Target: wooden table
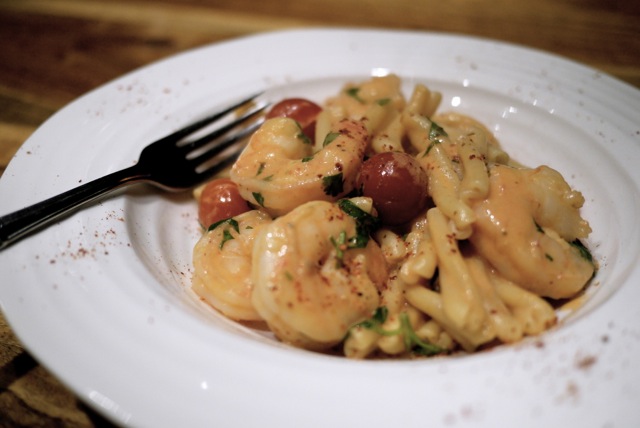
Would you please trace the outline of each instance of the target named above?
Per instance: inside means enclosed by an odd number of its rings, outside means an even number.
[[[640,87],[640,3],[635,0],[540,0],[528,2],[513,0],[315,0],[309,1],[197,0],[0,0],[0,150],[0,174],[4,171],[16,150],[43,121],[76,97],[130,70],[183,50],[251,33],[284,28],[316,26],[347,26],[413,29],[450,32],[502,40],[548,51],[579,61],[610,74],[636,87]],[[109,424],[79,401],[25,351],[0,314],[0,426],[62,426],[75,427],[104,426]]]

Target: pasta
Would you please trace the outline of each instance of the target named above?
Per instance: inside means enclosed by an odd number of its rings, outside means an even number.
[[[400,77],[391,75],[348,85],[314,110],[311,122],[301,116],[270,117],[254,135],[228,174],[242,199],[243,212],[235,212],[206,228],[194,251],[194,291],[205,301],[231,319],[264,323],[281,341],[310,350],[340,354],[350,358],[402,358],[477,351],[496,344],[511,344],[551,328],[557,322],[553,301],[577,296],[596,273],[596,264],[583,242],[592,230],[579,213],[585,199],[568,185],[560,173],[546,166],[528,168],[512,160],[489,130],[475,119],[455,112],[437,113],[442,95],[418,83],[407,100],[402,93]]]

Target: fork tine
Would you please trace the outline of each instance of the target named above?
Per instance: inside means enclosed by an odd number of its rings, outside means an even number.
[[[157,140],[156,143],[167,142],[177,142],[198,130],[220,119],[240,107],[252,101],[264,93],[264,91],[260,91],[222,110],[198,120],[191,124]]]
[[[214,174],[234,162],[243,150],[247,143],[246,138],[259,128],[264,121],[263,119],[256,121],[250,125],[243,128],[239,131],[231,136],[206,150],[195,157],[191,158],[192,162],[197,164],[195,169],[196,173],[204,176]]]
[[[228,134],[229,132],[256,117],[266,109],[270,104],[266,103],[262,105],[250,110],[229,123],[225,124],[201,137],[182,145],[179,146],[186,154],[187,159],[191,159],[201,155],[199,153],[210,150],[208,146],[214,146],[212,155],[216,153],[215,146],[218,146],[216,140],[223,136]],[[218,152],[225,148],[223,145]]]
[[[218,136],[220,148],[203,146],[199,142],[197,148],[206,153],[219,155],[210,162],[204,162],[201,155],[195,154],[190,160],[185,156],[193,151],[188,142],[182,146],[178,144],[186,137],[199,130],[206,134],[204,127],[223,118],[236,109],[254,100],[263,93],[261,92],[244,99],[218,113],[212,114],[145,147],[141,152],[137,163],[88,182],[44,201],[0,217],[0,250],[24,236],[49,224],[54,220],[68,213],[76,207],[96,199],[122,186],[139,182],[147,182],[167,190],[186,190],[202,182],[236,158],[243,148],[247,135],[260,124],[249,125],[245,131],[236,129],[235,133],[226,137]],[[228,119],[235,124],[227,130],[232,131],[260,113],[267,107],[265,105],[245,114],[239,119]],[[228,161],[224,156],[229,156]]]

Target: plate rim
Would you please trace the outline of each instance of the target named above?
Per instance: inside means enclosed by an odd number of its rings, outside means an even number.
[[[51,117],[22,145],[27,148],[40,138],[40,133],[45,132],[68,111],[78,107],[102,92],[104,88],[111,87],[148,71],[153,71],[171,64],[178,58],[196,57],[222,46],[229,48],[251,43],[268,37],[279,39],[303,34],[307,37],[320,34],[327,35],[349,34],[360,38],[374,34],[385,34],[400,37],[434,38],[440,40],[455,40],[463,43],[471,41],[475,44],[483,45],[487,43],[508,50],[517,50],[523,53],[532,53],[538,56],[551,58],[555,62],[586,73],[592,73],[595,69],[553,54],[506,42],[454,34],[398,30],[362,29],[332,28],[334,29],[311,29],[283,30],[247,36],[188,50],[139,68],[99,87],[73,101]],[[94,389],[73,379],[68,385],[85,402],[118,423],[140,423],[145,426],[148,421],[138,419],[138,415],[127,409],[125,405],[111,398],[109,393]],[[13,325],[12,321],[14,309],[6,310],[7,304],[1,296],[7,293],[0,287],[0,303],[8,321],[21,340],[23,335],[30,351],[42,364],[56,374],[61,371],[57,363],[49,365],[49,359],[43,349],[25,336],[29,335],[23,325]],[[600,74],[601,84],[617,86],[619,91],[632,89],[634,99],[640,100],[640,91],[627,83],[596,70]],[[460,370],[465,371],[487,363],[487,356],[481,356],[469,364],[460,364],[454,360],[443,365],[449,370]],[[369,362],[355,366],[349,362],[340,366],[348,365],[350,370],[369,374],[378,367],[379,363]],[[277,348],[268,352],[270,356],[277,357],[290,364],[299,363],[298,359],[291,356],[298,353],[282,352]],[[310,357],[304,361],[341,371],[335,362],[324,357]],[[416,364],[400,365],[391,363],[387,365],[394,374],[418,371]],[[6,174],[18,174],[13,159],[0,180],[0,194],[7,191],[2,182],[12,181],[5,178]],[[235,343],[241,350],[250,351],[255,347],[244,344]],[[4,261],[9,258],[0,252],[0,266],[6,266]],[[386,419],[385,415],[375,412],[380,422]],[[558,340],[569,340],[562,334],[558,334]],[[462,394],[466,398],[472,400],[470,396]],[[69,379],[65,374],[62,381]],[[195,322],[188,325],[195,327]],[[468,366],[463,369],[458,366]],[[22,158],[24,154],[17,155]],[[171,334],[177,334],[174,330]]]

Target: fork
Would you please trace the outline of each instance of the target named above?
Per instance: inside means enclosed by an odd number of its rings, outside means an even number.
[[[32,232],[51,224],[55,220],[78,207],[126,185],[142,182],[148,183],[169,191],[187,190],[202,183],[233,162],[244,148],[248,136],[258,128],[264,119],[262,113],[269,104],[256,105],[254,102],[261,93],[257,93],[238,102],[220,111],[205,117],[150,144],[143,149],[136,164],[94,180],[38,203],[0,217],[0,251]],[[238,117],[233,117],[233,111],[244,110]],[[206,129],[216,123],[220,125],[211,131]]]

